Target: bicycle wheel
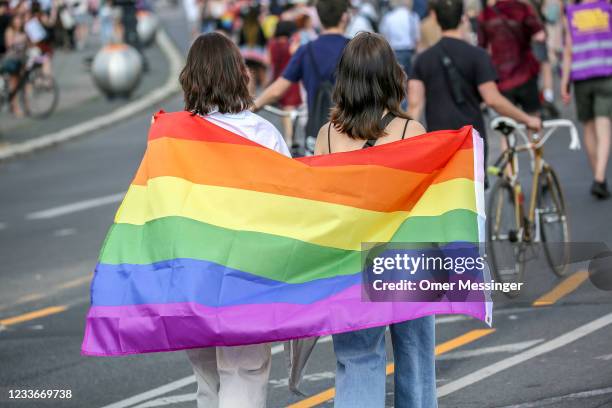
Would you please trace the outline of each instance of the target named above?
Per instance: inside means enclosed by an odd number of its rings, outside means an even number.
[[[27,115],[34,118],[47,118],[55,109],[59,99],[59,89],[53,77],[43,73],[41,68],[35,68],[30,74],[28,80],[24,85],[20,95],[23,108]]]
[[[506,283],[519,283],[523,281],[525,268],[525,244],[521,242],[521,225],[517,225],[516,218],[517,203],[515,201],[514,191],[510,183],[505,179],[499,178],[491,190],[487,211],[487,250],[490,268],[495,281]],[[511,298],[518,296],[519,290],[504,292],[505,295]]]
[[[565,203],[562,191],[556,174],[552,168],[545,166],[542,171],[540,179],[540,190],[538,198],[538,204],[541,238],[542,244],[547,261],[552,270],[556,275],[561,277],[566,275],[569,271],[568,265],[570,260],[569,235],[569,229]]]

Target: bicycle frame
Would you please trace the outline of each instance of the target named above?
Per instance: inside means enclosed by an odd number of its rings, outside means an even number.
[[[580,149],[580,142],[575,127],[571,121],[563,120],[553,120],[544,122],[543,126],[546,131],[541,138],[537,132],[529,138],[524,129],[509,118],[496,118],[493,122],[493,129],[499,129],[507,141],[508,147],[500,156],[492,168],[493,172],[499,176],[506,177],[512,187],[515,203],[515,222],[520,228],[516,238],[528,242],[539,242],[541,239],[540,235],[539,220],[537,216],[537,206],[541,172],[548,164],[543,157],[543,147],[551,135],[560,127],[568,127],[570,131],[571,142],[569,147],[572,151]],[[519,171],[518,153],[529,153],[533,173],[532,178],[531,191],[527,217],[525,217],[524,198],[521,185],[518,179]],[[517,134],[525,143],[517,146],[516,141]],[[532,233],[532,226],[536,226],[533,230],[536,234]],[[504,170],[509,168],[509,174]]]
[[[26,84],[32,72],[39,68],[42,65],[37,63],[25,68],[22,73],[20,73],[18,81],[16,85],[12,90],[8,89],[8,79],[9,75],[3,74],[5,78],[7,85],[7,97],[6,102],[9,103],[13,100],[24,87]]]

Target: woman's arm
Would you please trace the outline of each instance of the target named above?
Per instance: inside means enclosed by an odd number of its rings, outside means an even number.
[[[421,118],[422,112],[425,105],[425,88],[424,84],[421,80],[415,79],[410,79],[408,82],[408,113],[411,118],[415,119],[413,122]]]

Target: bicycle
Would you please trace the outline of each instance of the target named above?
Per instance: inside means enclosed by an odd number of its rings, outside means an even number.
[[[293,142],[290,147],[291,153],[293,157],[299,157],[307,155],[312,155],[314,150],[314,146],[307,146],[306,140],[301,144],[297,142],[297,135],[300,128],[300,121],[307,117],[307,112],[305,108],[301,108],[290,110],[283,110],[270,105],[265,105],[262,109],[280,118],[290,118],[292,125],[292,138]]]
[[[10,103],[19,93],[19,101],[25,113],[30,117],[40,119],[48,117],[56,108],[59,98],[59,90],[56,81],[52,76],[45,73],[43,69],[43,65],[47,56],[41,54],[39,48],[34,48],[29,50],[24,69],[20,72],[17,86],[11,90],[9,84],[9,79],[10,75],[6,72],[0,72],[0,112],[5,104],[10,105]]]
[[[500,282],[522,282],[529,250],[537,251],[536,245],[541,244],[548,264],[557,276],[561,277],[567,275],[570,253],[568,246],[570,236],[567,209],[558,176],[550,164],[546,162],[543,156],[543,147],[553,133],[562,128],[568,128],[571,140],[569,150],[580,150],[580,142],[576,128],[571,121],[563,119],[543,121],[542,136],[536,133],[529,138],[525,131],[525,127],[506,117],[497,117],[491,121],[491,127],[502,134],[506,141],[508,148],[502,153],[493,166],[487,168],[487,173],[499,177],[491,190],[487,211],[487,250],[494,279]],[[529,203],[528,212],[525,212],[525,198],[519,178],[519,167],[518,154],[526,152],[529,156],[533,175]],[[510,297],[517,297],[518,290],[504,293]],[[517,137],[525,143],[517,146]],[[509,260],[505,258],[509,249]]]

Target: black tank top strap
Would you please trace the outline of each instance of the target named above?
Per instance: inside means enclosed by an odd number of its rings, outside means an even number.
[[[381,120],[379,125],[381,129],[385,129],[393,120],[396,116],[395,114],[391,112],[387,112],[383,117]]]
[[[410,119],[406,119],[406,120],[403,131],[402,136],[402,141],[405,137],[405,136],[408,124],[410,121]]]
[[[395,114],[391,112],[387,112],[380,121],[379,125],[381,129],[386,129],[386,128],[393,120],[396,116]],[[377,140],[378,139],[368,139],[364,145],[363,144],[362,149],[372,147],[376,144]]]
[[[328,153],[331,154],[331,141],[330,137],[331,127],[331,122],[330,120],[328,127],[327,133],[328,137]]]
[[[362,149],[370,147],[372,147],[376,144],[377,140],[378,139],[368,139],[364,145],[363,144]]]

